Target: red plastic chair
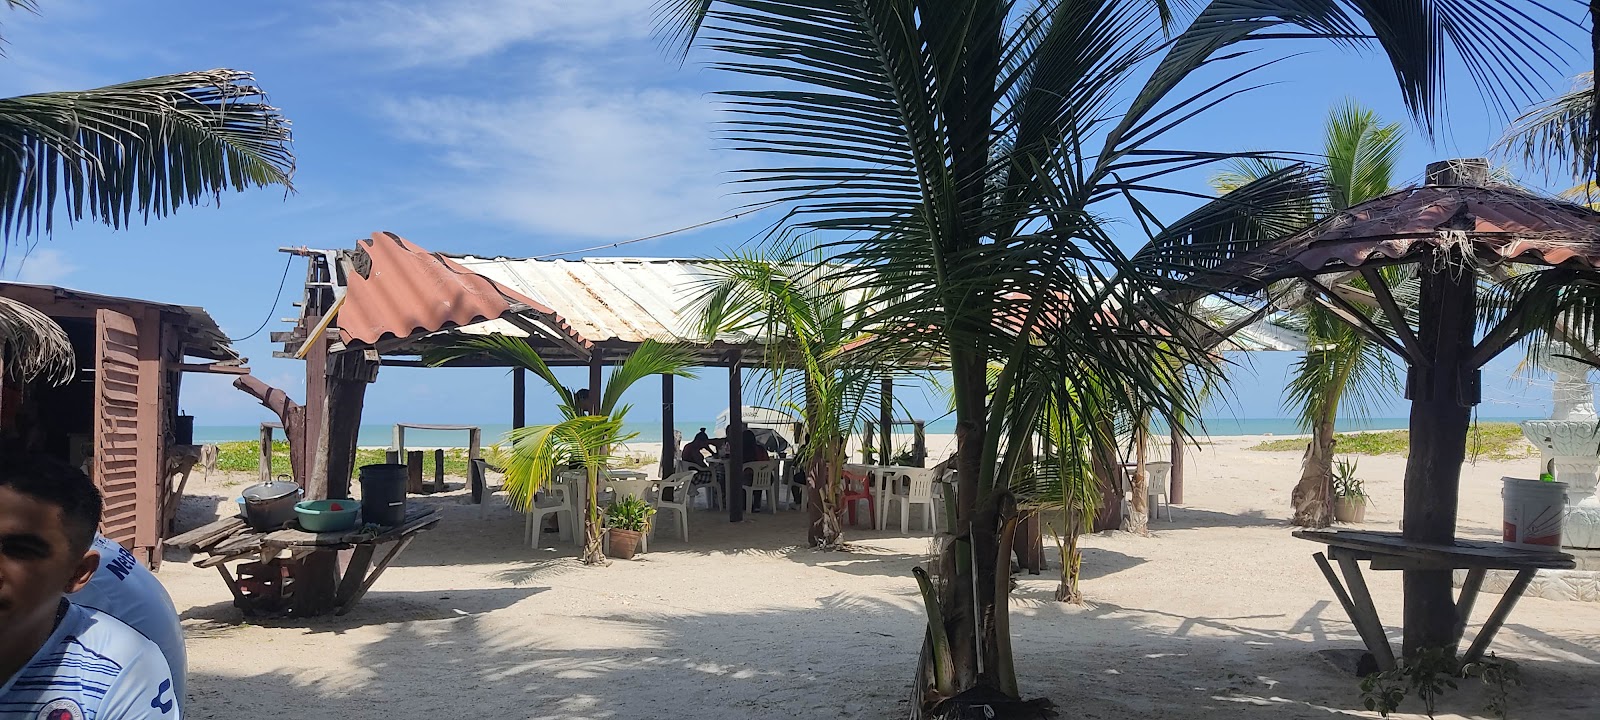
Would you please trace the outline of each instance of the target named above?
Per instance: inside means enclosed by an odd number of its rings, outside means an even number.
[[[874,496],[871,489],[871,482],[867,476],[845,471],[843,475],[845,482],[845,491],[842,498],[843,508],[847,509],[849,514],[849,522],[852,526],[857,524],[856,513],[858,503],[863,500],[867,502],[869,526],[875,529],[875,520],[877,516]]]

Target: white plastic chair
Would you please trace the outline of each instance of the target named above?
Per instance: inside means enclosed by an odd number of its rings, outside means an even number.
[[[791,510],[807,511],[809,506],[809,484],[800,479],[800,461],[796,459],[783,460],[783,476],[781,486],[784,490],[780,493]],[[793,501],[793,497],[797,491],[800,499],[798,504]]]
[[[1151,462],[1146,464],[1147,488],[1150,507],[1158,519],[1161,504],[1165,504],[1168,520],[1172,520],[1169,493],[1172,462]]]
[[[721,504],[720,499],[721,487],[717,484],[714,471],[708,466],[680,459],[675,462],[675,473],[682,473],[687,472],[691,473],[691,481],[686,495],[691,495],[701,490],[705,491],[707,511],[717,509]],[[692,502],[686,500],[691,507]]]
[[[542,500],[536,496],[534,507],[526,513],[525,530],[525,539],[529,546],[536,549],[540,546],[544,518],[549,515],[556,515],[560,539],[575,542],[576,536],[574,532],[577,513],[573,502],[574,494],[569,484],[558,479],[548,484],[544,492]]]
[[[769,461],[746,462],[744,467],[751,472],[752,480],[745,486],[745,514],[752,514],[756,491],[764,492],[767,499],[768,512],[776,514],[778,502],[776,498],[778,466],[778,461]]]
[[[693,469],[673,474],[660,483],[652,503],[657,512],[651,527],[652,536],[660,526],[663,511],[671,511],[676,514],[681,536],[684,542],[688,542],[688,510],[692,501],[689,495],[695,475]],[[668,488],[672,489],[673,500],[664,500]]]
[[[934,472],[929,469],[915,469],[902,472],[896,479],[903,478],[907,481],[902,489],[899,482],[894,482],[886,499],[889,504],[900,503],[901,533],[909,532],[910,509],[912,505],[919,504],[924,506],[924,529],[933,532],[937,532],[934,491]]]

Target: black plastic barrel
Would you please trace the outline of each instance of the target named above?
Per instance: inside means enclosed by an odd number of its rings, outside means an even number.
[[[406,514],[407,465],[398,464],[373,464],[360,467],[359,474],[363,522],[387,526],[397,526],[402,523]]]

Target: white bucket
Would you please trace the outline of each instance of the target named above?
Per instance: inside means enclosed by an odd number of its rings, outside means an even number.
[[[1508,546],[1529,550],[1556,552],[1560,551],[1565,511],[1567,484],[1503,476],[1502,496],[1504,503],[1503,542]]]

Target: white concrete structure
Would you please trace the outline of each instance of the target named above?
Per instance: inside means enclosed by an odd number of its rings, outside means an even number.
[[[1556,355],[1571,353],[1564,344],[1553,344],[1546,348],[1544,365],[1555,374],[1553,397],[1554,409],[1549,420],[1526,421],[1522,423],[1524,435],[1542,451],[1544,466],[1554,473],[1556,481],[1568,483],[1568,512],[1563,535],[1563,546],[1577,548],[1600,548],[1600,499],[1595,492],[1600,480],[1600,417],[1596,411],[1593,386],[1587,381],[1588,365]]]

